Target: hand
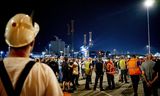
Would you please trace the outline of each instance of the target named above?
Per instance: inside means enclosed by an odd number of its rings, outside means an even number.
[[[150,85],[152,85],[154,83],[151,81],[149,81]]]
[[[151,87],[151,85],[148,81],[146,84],[147,84],[147,87]]]

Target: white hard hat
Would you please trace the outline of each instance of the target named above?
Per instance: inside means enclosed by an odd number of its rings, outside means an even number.
[[[6,26],[5,33],[5,40],[8,45],[12,47],[21,47],[25,46],[29,44],[34,40],[36,36],[39,31],[39,26],[38,24],[34,22],[34,26],[32,23],[32,18],[28,15],[21,13],[22,14],[17,14],[11,18],[8,22]]]

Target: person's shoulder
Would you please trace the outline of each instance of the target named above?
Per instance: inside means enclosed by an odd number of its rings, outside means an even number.
[[[52,76],[56,77],[55,76],[55,75],[52,69],[51,68],[51,67],[44,63],[37,62],[35,65],[36,65],[34,69],[36,72],[33,73],[39,72],[37,73],[42,74],[40,75],[44,78],[47,78],[44,80],[48,80],[53,77]]]
[[[36,62],[35,65],[36,68],[35,69],[37,68],[38,69],[41,71],[45,72],[48,71],[46,72],[51,71],[52,73],[52,70],[47,64],[39,62]]]
[[[42,68],[46,69],[50,68],[47,64],[43,63],[39,63],[39,64]]]
[[[35,69],[39,72],[38,76],[39,75],[42,82],[41,81],[42,85],[44,83],[47,88],[48,89],[46,94],[49,94],[45,96],[52,96],[50,95],[55,96],[61,96],[58,94],[62,94],[61,90],[59,86],[59,84],[55,75],[53,71],[47,64],[39,62],[35,62],[37,63],[34,65],[36,65],[34,69]],[[52,90],[55,89],[57,90]]]
[[[143,62],[140,67],[143,69],[144,68],[149,64],[146,64],[146,62]]]

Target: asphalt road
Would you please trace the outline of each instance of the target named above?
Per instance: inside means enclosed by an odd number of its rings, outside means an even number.
[[[83,89],[85,88],[85,80],[79,80],[80,87],[79,85],[78,88],[75,92],[70,95],[73,96],[133,96],[132,84],[131,83],[130,78],[128,78],[129,83],[125,84],[127,83],[122,83],[118,81],[118,74],[115,74],[115,78],[116,88],[112,90],[107,89],[104,91],[100,91],[99,86],[98,84],[97,87],[97,88],[94,92],[93,88],[95,79],[95,74],[93,71],[92,80],[92,84],[90,84],[91,90],[87,90]],[[138,96],[143,96],[143,91],[142,82],[140,81],[139,83]],[[103,87],[104,89],[108,86],[107,81],[106,75],[104,75],[103,83]]]

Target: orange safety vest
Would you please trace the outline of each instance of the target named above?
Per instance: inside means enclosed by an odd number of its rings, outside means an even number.
[[[65,96],[71,96],[71,93],[65,92],[62,94]]]
[[[128,62],[128,69],[129,75],[140,75],[141,73],[141,71],[138,65],[137,66],[137,61],[139,61],[135,58],[131,58]]]
[[[110,74],[114,75],[115,71],[115,69],[114,64],[110,61],[106,63],[106,72],[110,72]]]

